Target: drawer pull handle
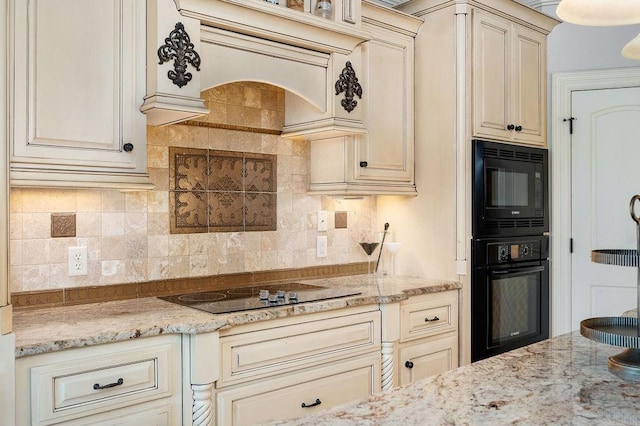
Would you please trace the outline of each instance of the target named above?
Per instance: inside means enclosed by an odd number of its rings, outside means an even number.
[[[411,369],[414,367],[414,363],[411,361],[406,361],[405,363],[405,367]]]
[[[302,408],[307,408],[317,406],[321,404],[321,403],[320,399],[315,399],[317,400],[313,403],[307,405],[307,404],[303,402],[301,405]]]
[[[119,378],[116,382],[105,385],[94,384],[93,387],[94,390],[98,390],[110,388],[118,386],[123,384],[124,382],[125,381],[121,378]]]
[[[425,322],[439,321],[439,317],[435,316],[431,319],[430,320],[427,316],[425,319]]]

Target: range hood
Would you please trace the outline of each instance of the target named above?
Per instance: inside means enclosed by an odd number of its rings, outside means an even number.
[[[310,140],[366,132],[361,109],[345,110],[341,98],[335,94],[336,82],[348,66],[357,74],[360,70],[360,44],[371,38],[371,34],[361,28],[361,0],[333,0],[334,19],[330,20],[315,16],[309,12],[315,0],[305,0],[304,12],[261,0],[148,0],[147,95],[141,110],[147,114],[147,122],[151,125],[171,124],[208,113],[199,93],[205,89],[237,81],[255,81],[276,85],[286,90],[286,103],[284,137],[301,138]],[[162,45],[176,34],[170,35],[180,22],[200,60],[199,69],[186,62],[187,71],[191,74],[190,80],[179,87],[167,77],[174,65],[173,60],[159,64],[157,53]]]

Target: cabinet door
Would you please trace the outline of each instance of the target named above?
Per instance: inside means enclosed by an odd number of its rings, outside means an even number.
[[[513,121],[523,129],[515,133],[514,141],[538,145],[545,145],[546,141],[546,83],[546,36],[530,29],[514,25],[513,50],[514,54],[513,67],[513,80],[514,84],[513,97]]]
[[[508,21],[479,11],[473,10],[473,120],[473,135],[479,137],[486,137],[509,141],[513,133],[506,128],[511,124],[508,107],[511,88],[511,75],[510,56],[511,46],[510,29],[511,25]]]
[[[399,348],[398,368],[399,372],[399,385],[402,386],[427,377],[445,372],[458,366],[458,346],[457,335],[434,340],[425,340],[416,342],[409,345],[404,345]]]
[[[365,122],[368,130],[368,134],[355,136],[355,152],[353,163],[355,180],[391,182],[412,184],[414,179],[413,166],[413,147],[414,143],[413,124],[414,120],[413,91],[413,38],[372,26],[367,28],[373,31],[374,39],[363,45],[363,56],[364,70],[362,78],[367,89],[362,100],[365,110]]]
[[[546,36],[505,19],[474,10],[473,19],[473,135],[477,137],[486,137],[505,141],[536,145],[546,145]]]
[[[146,174],[146,130],[145,117],[138,109],[144,96],[145,78],[145,3],[134,0],[41,0],[23,1],[13,0],[14,47],[12,51],[15,67],[12,77],[13,101],[12,113],[11,180],[14,185],[44,185],[53,181],[58,186],[105,186],[126,187],[125,183],[149,186]]]

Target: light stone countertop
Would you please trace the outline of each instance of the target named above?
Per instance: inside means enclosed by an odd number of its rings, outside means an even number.
[[[144,298],[62,307],[14,311],[13,330],[16,336],[16,358],[70,348],[109,343],[143,337],[174,333],[196,334],[208,332],[248,323],[349,307],[396,302],[406,299],[410,296],[459,289],[462,285],[456,281],[427,279],[412,277],[397,277],[359,275],[313,280],[294,280],[299,282],[330,287],[346,287],[360,290],[361,295],[293,305],[225,314],[212,314],[155,298]]]
[[[487,359],[400,388],[375,395],[366,400],[337,407],[318,414],[291,421],[278,421],[271,425],[375,426],[418,425],[501,425],[513,424],[526,425],[640,425],[640,383],[626,382],[609,372],[607,365],[608,357],[622,352],[623,348],[592,342],[576,331]]]

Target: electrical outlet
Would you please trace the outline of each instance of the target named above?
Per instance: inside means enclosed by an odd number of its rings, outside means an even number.
[[[80,276],[87,275],[87,247],[69,247],[68,259],[69,271],[69,276]]]
[[[328,241],[327,236],[318,236],[317,239],[317,256],[318,258],[323,257],[327,257],[328,253]]]
[[[320,231],[326,231],[328,230],[328,226],[327,222],[328,218],[327,211],[325,210],[320,210],[318,211],[317,212],[317,230]]]

